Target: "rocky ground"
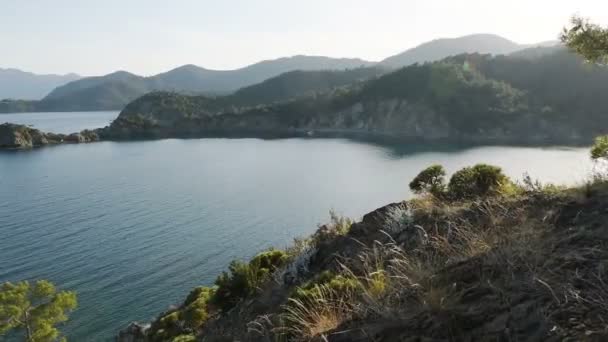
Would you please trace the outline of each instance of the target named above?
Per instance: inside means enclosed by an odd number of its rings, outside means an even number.
[[[313,237],[300,241],[288,252],[291,261],[276,269],[255,292],[242,298],[230,309],[219,309],[213,302],[205,303],[207,312],[202,324],[189,327],[185,306],[165,312],[151,326],[130,326],[132,333],[123,332],[119,341],[488,341],[608,341],[608,287],[604,280],[608,275],[608,182],[596,180],[580,188],[567,189],[531,184],[512,194],[454,202],[447,202],[427,197],[391,204],[365,215],[361,221],[345,227],[346,221],[337,220],[320,228]],[[336,276],[330,281],[323,281],[329,271]],[[304,288],[315,295],[298,295]]]

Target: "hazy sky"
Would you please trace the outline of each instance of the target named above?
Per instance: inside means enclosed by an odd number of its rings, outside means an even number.
[[[71,0],[0,0],[0,67],[13,67],[40,73],[61,73],[74,72],[86,75],[103,74],[120,69],[146,75],[161,72],[183,64],[193,64],[214,69],[232,69],[266,59],[302,54],[338,57],[358,57],[370,60],[379,60],[434,38],[451,37],[473,33],[495,33],[520,43],[530,43],[555,39],[572,14],[577,13],[590,18],[603,25],[608,25],[608,1],[603,0],[352,0]]]

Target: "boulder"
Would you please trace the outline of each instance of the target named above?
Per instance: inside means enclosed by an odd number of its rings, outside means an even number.
[[[42,132],[24,125],[20,125],[8,123],[0,124],[0,148],[31,148],[37,144],[39,145],[45,143]]]
[[[146,333],[150,326],[149,324],[143,324],[136,322],[132,322],[124,329],[119,332],[116,338],[116,342],[142,342],[146,340]]]

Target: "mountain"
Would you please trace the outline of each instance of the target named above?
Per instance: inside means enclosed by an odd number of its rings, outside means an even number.
[[[295,56],[260,62],[237,70],[211,70],[192,65],[185,65],[161,74],[148,77],[144,77],[124,71],[119,71],[103,76],[83,78],[56,88],[40,101],[28,107],[15,105],[6,107],[16,110],[20,108],[34,108],[39,111],[81,111],[104,110],[120,110],[128,103],[148,92],[157,91],[171,91],[187,94],[225,94],[233,92],[240,88],[258,83],[286,72],[296,70],[337,70],[357,68],[374,65],[374,63],[358,59],[336,59],[327,57],[311,56]]]
[[[509,56],[513,57],[531,59],[536,59],[548,55],[555,53],[561,50],[566,50],[567,48],[560,44],[555,44],[551,45],[538,45],[522,49],[511,53]]]
[[[347,86],[327,87],[327,91],[276,102],[281,96],[273,98],[267,94],[279,94],[282,88],[275,88],[270,80],[255,87],[265,90],[249,98],[258,99],[265,96],[269,103],[263,105],[247,100],[247,92],[224,97],[187,96],[174,93],[153,93],[146,95],[127,105],[111,126],[99,132],[101,139],[113,139],[225,136],[295,136],[305,134],[330,135],[366,135],[408,139],[443,140],[490,143],[545,143],[549,142],[572,143],[588,142],[591,137],[604,133],[608,128],[608,99],[605,95],[605,86],[608,82],[608,70],[599,66],[587,65],[577,56],[561,49],[534,59],[482,54],[464,54],[447,58],[438,62],[413,65]]]
[[[296,56],[264,61],[237,70],[211,70],[192,65],[186,65],[149,77],[144,77],[124,71],[119,71],[103,76],[85,78],[65,84],[56,88],[40,101],[5,101],[0,104],[0,112],[27,111],[73,111],[120,110],[128,103],[147,93],[157,91],[177,92],[182,94],[193,95],[203,94],[216,96],[229,94],[241,88],[257,84],[266,80],[291,71],[313,71],[355,69],[377,65],[377,63],[356,59],[341,59],[317,56],[307,56]],[[382,61],[379,66],[388,70],[417,63],[429,62],[464,53],[474,53],[507,54],[519,51],[521,56],[539,53],[557,42],[545,42],[536,44],[540,50],[520,51],[531,46],[517,44],[499,36],[488,34],[475,34],[456,38],[440,39],[429,42]],[[323,87],[322,83],[316,84],[308,73],[301,81],[293,79],[294,84],[284,88],[287,92],[281,95],[277,92],[266,92],[270,97],[260,101],[265,104],[274,96],[294,95],[300,91],[296,87],[298,82],[312,82],[308,85],[300,84],[305,87],[316,85]],[[335,80],[329,80],[328,85],[335,86]],[[325,77],[318,73],[317,77]],[[332,77],[337,75],[325,74]]]
[[[304,97],[328,91],[337,87],[342,87],[377,77],[387,72],[386,69],[379,67],[363,67],[353,69],[338,71],[331,70],[305,71],[300,70],[288,72],[254,85],[242,88],[231,95],[222,98],[228,105],[245,106],[251,106],[283,101],[299,97]]]
[[[387,58],[380,62],[381,65],[392,67],[402,67],[416,63],[431,62],[443,59],[449,56],[457,55],[465,53],[477,53],[497,55],[502,54],[508,54],[526,47],[499,36],[491,34],[474,34],[455,38],[443,38],[424,43],[414,48],[405,51],[399,54]]]
[[[42,98],[55,88],[62,85],[80,78],[80,76],[75,74],[57,75],[50,74],[46,75],[41,75],[23,71],[16,69],[4,69],[0,68],[0,99],[10,99],[37,100]]]

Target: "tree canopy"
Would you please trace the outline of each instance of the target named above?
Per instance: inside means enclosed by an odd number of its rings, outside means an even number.
[[[42,342],[65,341],[56,327],[57,324],[67,321],[67,313],[71,311],[77,307],[76,293],[71,291],[64,291],[58,292],[51,282],[44,280],[40,280],[32,284],[27,281],[15,283],[6,282],[0,286],[0,335],[16,330],[22,331],[26,342]]]
[[[575,16],[571,20],[571,27],[564,29],[561,35],[561,40],[570,48],[590,61],[603,64],[608,63],[608,28],[604,28],[583,18]]]

